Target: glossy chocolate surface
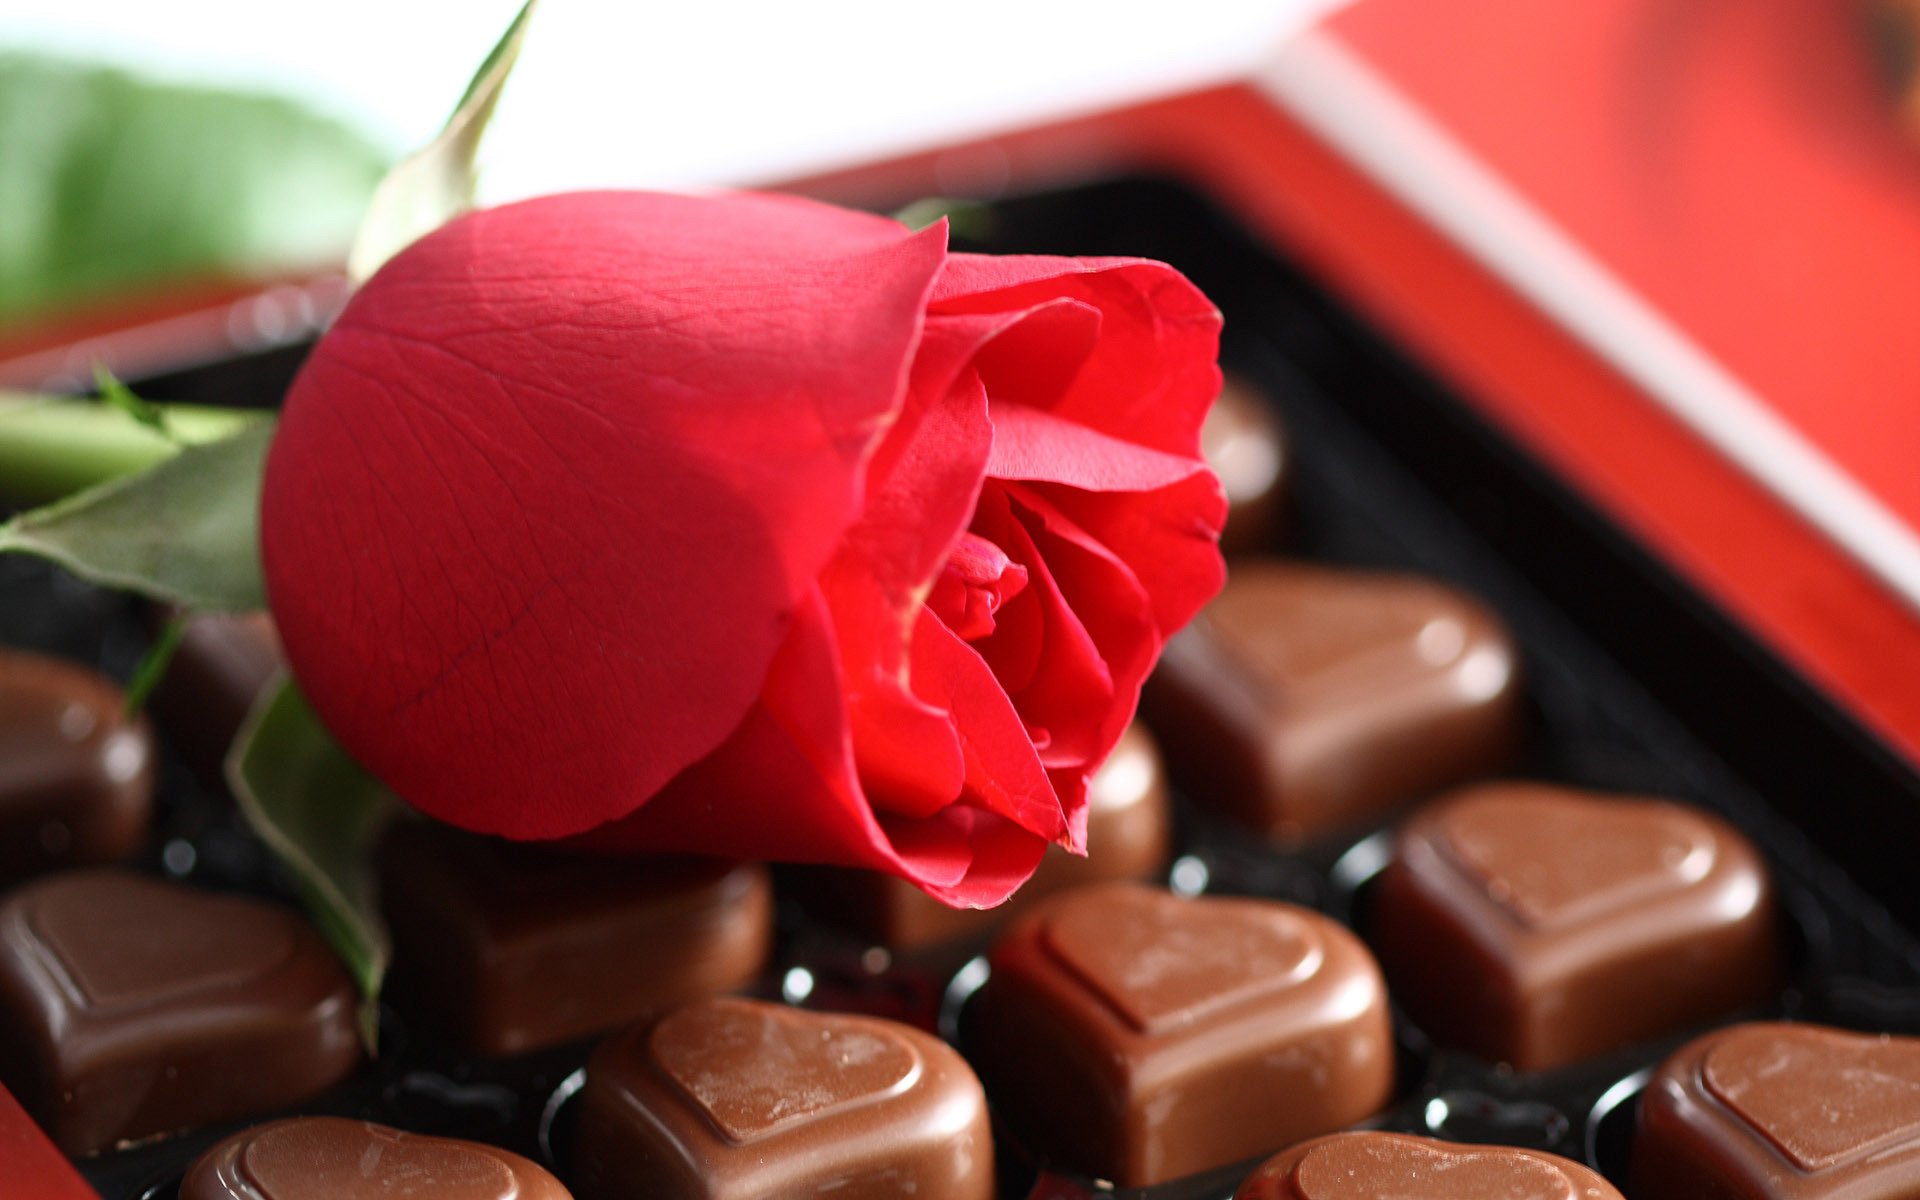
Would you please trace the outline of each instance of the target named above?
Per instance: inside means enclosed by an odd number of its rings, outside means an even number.
[[[178,647],[151,699],[150,707],[169,743],[178,750],[204,784],[220,792],[225,790],[224,763],[235,736],[261,690],[285,664],[272,620],[265,612],[239,613],[199,612],[189,616]]]
[[[1507,1146],[1461,1144],[1386,1132],[1354,1132],[1330,1135],[1297,1145],[1267,1161],[1236,1191],[1234,1200],[1485,1200],[1623,1200],[1620,1192],[1589,1168],[1559,1156]]]
[[[1032,878],[1002,906],[989,910],[954,909],[933,899],[903,880],[876,872],[831,868],[808,868],[791,873],[793,888],[810,910],[829,922],[891,950],[909,950],[982,938],[1048,896],[1075,887],[1114,880],[1147,878],[1164,867],[1168,854],[1170,807],[1160,756],[1150,734],[1138,723],[1130,727],[1088,784],[1087,856],[1076,856],[1051,846]]]
[[[992,974],[965,1014],[965,1046],[1010,1126],[1042,1157],[1121,1186],[1144,1186],[1249,1159],[1299,1139],[1339,1129],[1382,1108],[1392,1092],[1394,1063],[1385,989],[1371,956],[1352,934],[1316,912],[1276,902],[1247,899],[1185,899],[1142,885],[1112,883],[1061,895],[1018,922],[991,952]]]
[[[1280,529],[1284,508],[1287,447],[1283,429],[1273,408],[1246,378],[1231,374],[1225,377],[1221,391],[1200,429],[1202,454],[1219,478],[1229,504],[1228,518],[1221,537],[1222,550],[1229,554],[1243,554],[1269,545]]]
[[[1506,632],[1482,606],[1447,586],[1418,577],[1267,561],[1234,563],[1225,589],[1188,628],[1171,640],[1144,697],[1147,721],[1160,740],[1175,782],[1200,802],[1282,841],[1313,837],[1370,820],[1394,805],[1502,766],[1513,750],[1519,718],[1516,652]]]
[[[80,1156],[151,1135],[257,1115],[310,1097],[351,1073],[362,1059],[354,1021],[357,992],[328,947],[297,913],[260,900],[210,893],[112,870],[91,870],[54,876],[19,888],[0,903],[0,1078],[65,1151]]]
[[[1894,109],[1908,136],[1920,138],[1920,67],[1920,0],[1867,0],[1863,6],[1869,46]]]
[[[197,1160],[181,1183],[178,1200],[411,1200],[571,1200],[570,1194],[546,1169],[519,1155],[472,1141],[416,1135],[364,1121],[326,1117],[300,1117],[251,1128],[222,1141]]]
[[[130,857],[140,848],[149,826],[156,754],[146,722],[124,717],[124,695],[114,683],[89,669],[40,656],[0,649],[0,888],[58,867],[107,863]]]
[[[994,1159],[981,1086],[960,1056],[941,1041],[910,1027],[874,1018],[812,1013],[755,1001],[721,998],[681,1007],[652,1026],[633,1027],[603,1042],[590,1061],[582,1095],[572,1181],[582,1200],[738,1200],[829,1195],[846,1200],[885,1200],[912,1195],[958,1200],[990,1200],[994,1193]]]
[[[1662,1063],[1643,1095],[1634,1147],[1631,1188],[1635,1200],[1808,1200],[1898,1200],[1920,1194],[1920,1039],[1852,1033],[1810,1025],[1751,1023],[1716,1031],[1688,1043]]]
[[[1779,983],[1781,948],[1770,879],[1764,863],[1742,834],[1715,816],[1664,800],[1586,792],[1538,783],[1500,783],[1464,788],[1425,807],[1401,828],[1393,860],[1377,883],[1371,939],[1401,1005],[1436,1041],[1529,1071],[1559,1066],[1699,1023],[1767,1000]]]
[[[607,859],[482,837],[426,821],[405,821],[390,830],[378,855],[383,905],[396,944],[391,995],[404,1014],[458,1045],[483,1054],[510,1054],[567,1041],[655,1014],[687,1000],[736,989],[757,976],[773,939],[770,884],[763,866],[693,858]]]

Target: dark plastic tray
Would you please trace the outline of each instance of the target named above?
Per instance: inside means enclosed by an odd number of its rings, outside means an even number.
[[[1920,1033],[1920,894],[1905,883],[1896,851],[1920,837],[1920,781],[1302,275],[1277,260],[1201,197],[1170,183],[1134,179],[1000,204],[992,210],[987,249],[1161,256],[1193,275],[1228,315],[1224,359],[1275,399],[1291,436],[1289,532],[1275,551],[1330,562],[1413,569],[1453,581],[1482,597],[1509,621],[1524,649],[1533,728],[1519,774],[1598,788],[1666,794],[1725,813],[1764,849],[1780,883],[1797,946],[1791,981],[1763,1012],[1865,1029]],[[1376,1127],[1544,1148],[1588,1162],[1620,1181],[1640,1080],[1685,1034],[1549,1074],[1523,1075],[1429,1046],[1416,1026],[1398,1021],[1403,1083]],[[505,1061],[466,1060],[412,1033],[391,1013],[383,1055],[353,1082],[300,1111],[355,1115],[417,1131],[487,1140],[550,1163],[564,1181],[568,1099],[587,1045]],[[883,961],[783,909],[781,947],[761,994],[898,1016],[951,1032],[979,972],[930,957]],[[1390,831],[1280,854],[1181,802],[1173,879],[1181,888],[1282,897],[1352,920]],[[98,663],[123,677],[144,645],[145,617],[133,603],[83,587],[34,562],[0,559],[0,640]],[[233,817],[170,761],[163,777],[160,832],[143,865],[209,886],[286,894],[262,852]],[[82,1162],[81,1169],[108,1200],[168,1200],[187,1161],[230,1129],[204,1131]],[[300,353],[285,349],[143,382],[152,397],[269,404],[286,385]],[[1003,1136],[1003,1198],[1119,1195],[1149,1200],[1225,1200],[1243,1169],[1120,1194],[1055,1172]]]

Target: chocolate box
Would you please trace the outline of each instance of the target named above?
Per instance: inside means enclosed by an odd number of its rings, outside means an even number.
[[[1847,188],[1821,179],[1815,155],[1778,132],[1699,155],[1766,103],[1773,41],[1795,30],[1838,72],[1844,36],[1804,13],[1703,5],[1702,30],[1657,30],[1654,4],[1557,6],[1551,20],[1512,0],[1483,7],[1370,0],[1277,51],[1256,76],[1124,111],[1029,129],[987,142],[1007,171],[965,233],[985,250],[1161,256],[1191,274],[1226,313],[1225,366],[1277,414],[1286,436],[1284,513],[1253,552],[1348,571],[1417,573],[1477,597],[1517,645],[1524,701],[1504,776],[1599,792],[1659,796],[1712,814],[1758,848],[1777,906],[1778,981],[1749,1005],[1540,1071],[1512,1070],[1395,1012],[1392,1096],[1365,1127],[1555,1152],[1628,1186],[1638,1098],[1658,1065],[1688,1039],[1747,1017],[1815,1021],[1864,1033],[1920,1033],[1920,900],[1904,861],[1919,832],[1920,634],[1904,563],[1912,501],[1892,472],[1912,421],[1912,368],[1882,346],[1821,386],[1817,360],[1847,357],[1831,309],[1869,313],[1853,336],[1871,340],[1915,280],[1873,270],[1864,239],[1920,236],[1920,203],[1890,164],[1920,148],[1881,136],[1865,91],[1808,122],[1856,149]],[[315,1101],[268,1115],[348,1115],[422,1134],[480,1140],[544,1164],[565,1183],[587,1039],[508,1058],[459,1051],[394,1011],[381,1057]],[[1817,193],[1881,213],[1871,228],[1836,217],[1807,224],[1802,291],[1781,293],[1785,249],[1743,254],[1736,229],[1688,264],[1664,265],[1613,152],[1608,104],[1631,80],[1596,66],[1640,38],[1673,39],[1671,110],[1688,118],[1640,184],[1723,212],[1737,184],[1679,170],[1757,170],[1740,152],[1796,174],[1744,222]],[[1177,894],[1261,898],[1314,908],[1371,939],[1397,832],[1418,795],[1306,838],[1274,840],[1175,779],[1171,859],[1156,881]],[[960,1041],[985,960],[877,947],[782,905],[772,961],[747,992],[797,1006],[893,1017]],[[26,561],[0,560],[0,640],[126,674],[141,645],[142,613]],[[284,895],[263,852],[167,747],[143,870],[220,888]],[[995,1137],[1002,1200],[1224,1200],[1258,1159],[1117,1192],[1004,1120]],[[285,385],[300,348],[238,348],[220,335],[202,363],[139,381],[152,398],[257,403]],[[232,1124],[80,1159],[76,1169],[107,1200],[159,1200]],[[885,210],[929,190],[977,146],[952,148],[795,184],[814,194]],[[1567,135],[1548,151],[1519,135],[1515,107],[1540,104]],[[1714,20],[1745,30],[1753,61],[1712,55]],[[1423,53],[1439,39],[1463,47],[1454,57]],[[1779,313],[1782,294],[1806,296],[1801,312]],[[1589,204],[1576,184],[1612,180]],[[1512,69],[1468,78],[1477,60]]]

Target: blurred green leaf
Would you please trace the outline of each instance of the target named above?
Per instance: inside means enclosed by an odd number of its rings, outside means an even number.
[[[520,51],[536,0],[528,0],[478,69],[442,131],[432,141],[393,167],[379,184],[356,237],[348,263],[348,274],[356,284],[370,277],[388,258],[472,206],[476,180],[476,157],[484,132]]]
[[[398,799],[340,749],[290,679],[265,688],[237,739],[226,766],[231,788],[253,830],[288,868],[317,928],[340,955],[362,992],[361,1033],[371,1053],[377,1042],[377,1001],[391,955],[390,937],[379,912],[372,857],[380,836],[400,808]]]
[[[167,432],[163,435],[114,408],[89,400],[0,391],[0,506],[25,506],[53,501],[99,483],[150,467],[178,452],[181,445],[215,441],[234,433],[264,416],[258,411],[176,404],[161,405]]]
[[[258,507],[265,456],[276,426],[265,418],[222,440],[186,448],[141,472],[107,482],[0,524],[0,550],[30,553],[53,560],[85,580],[190,608],[254,609],[266,606],[258,550]]]
[[[951,235],[960,240],[985,241],[991,238],[995,229],[996,215],[992,205],[982,201],[940,196],[928,196],[912,202],[894,212],[892,217],[911,229],[920,230],[943,218],[948,221]]]
[[[16,53],[0,54],[0,321],[75,306],[140,287],[182,279],[256,278],[336,264],[349,246],[386,157],[350,129],[283,99],[145,81],[125,72]]]

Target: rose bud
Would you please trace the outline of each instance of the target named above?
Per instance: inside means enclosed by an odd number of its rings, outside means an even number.
[[[1219,388],[1217,310],[1179,273],[1154,261],[949,255],[941,225],[914,233],[887,219],[774,196],[681,197],[609,191],[552,196],[462,217],[410,246],[364,285],[314,351],[290,393],[264,481],[262,550],[272,608],[300,686],[344,747],[417,809],[468,830],[626,851],[684,851],[863,866],[900,874],[952,905],[995,905],[1029,875],[1048,842],[1081,848],[1088,777],[1122,734],[1162,642],[1216,592],[1224,574],[1216,543],[1225,503],[1197,445],[1204,410]]]

